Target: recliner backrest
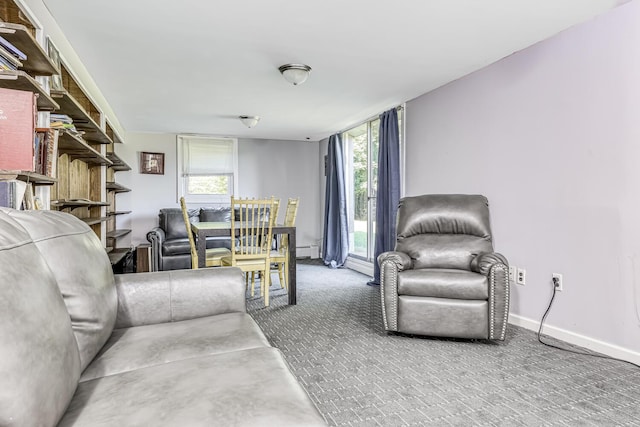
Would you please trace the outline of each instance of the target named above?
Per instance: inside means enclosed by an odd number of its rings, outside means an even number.
[[[479,195],[439,194],[407,197],[400,200],[397,217],[397,238],[395,251],[406,252],[413,260],[413,268],[448,268],[469,270],[471,261],[477,253],[493,251],[488,204],[486,197]]]

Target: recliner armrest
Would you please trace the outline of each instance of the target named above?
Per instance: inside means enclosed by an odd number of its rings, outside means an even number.
[[[508,322],[510,298],[510,294],[508,272],[509,268],[507,259],[500,253],[493,252],[489,253],[480,253],[473,259],[470,266],[471,270],[487,277],[489,285],[489,340],[505,340],[506,330]]]
[[[486,276],[488,275],[492,267],[493,266],[500,263],[506,266],[508,272],[508,262],[505,256],[499,253],[495,252],[489,253],[480,253],[472,260],[470,265],[471,271],[482,274]]]
[[[233,312],[246,312],[245,285],[241,269],[233,267],[219,267],[202,269],[123,274],[114,276],[118,299],[118,309],[115,328],[121,328],[178,321]]]
[[[385,261],[393,262],[397,265],[398,271],[402,271],[406,270],[411,269],[413,265],[413,261],[406,253],[394,251],[388,251],[390,252],[385,252],[379,255],[377,259],[379,266]]]

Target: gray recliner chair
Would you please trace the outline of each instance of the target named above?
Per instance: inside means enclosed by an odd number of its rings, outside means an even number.
[[[480,195],[424,195],[413,197],[406,197],[400,200],[397,216],[397,239],[395,250],[381,254],[378,258],[381,274],[382,311],[385,329],[409,334],[476,339],[504,340],[509,310],[509,299],[508,262],[503,255],[493,252],[493,248],[487,199]]]

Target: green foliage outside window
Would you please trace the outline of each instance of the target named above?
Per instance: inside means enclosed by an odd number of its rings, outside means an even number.
[[[190,176],[188,179],[188,194],[197,194],[204,195],[208,194],[217,195],[221,195],[228,194],[229,190],[229,176],[225,175],[217,175],[213,176]]]

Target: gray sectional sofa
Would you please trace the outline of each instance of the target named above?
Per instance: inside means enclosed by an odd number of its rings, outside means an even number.
[[[289,370],[279,350],[270,346],[262,332],[245,310],[245,289],[240,270],[223,268],[115,275],[98,237],[83,222],[68,214],[52,211],[22,211],[0,208],[0,390],[0,426],[7,426],[315,426],[326,425],[313,403]]]

